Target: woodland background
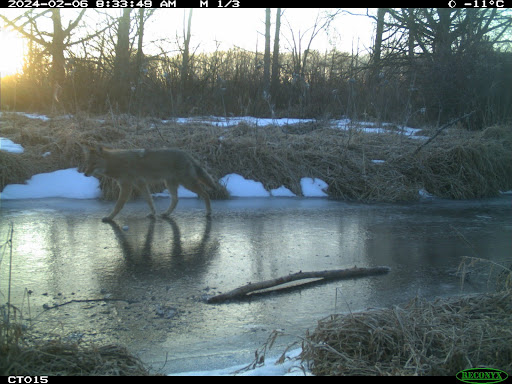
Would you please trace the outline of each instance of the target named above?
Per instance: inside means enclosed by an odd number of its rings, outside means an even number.
[[[292,21],[282,25],[281,16],[285,9],[262,9],[264,45],[261,51],[238,48],[201,53],[195,51],[193,9],[184,11],[184,26],[182,35],[171,36],[160,44],[160,53],[146,53],[145,25],[160,9],[123,9],[114,15],[103,10],[30,9],[13,18],[0,13],[0,21],[8,28],[14,29],[27,39],[29,48],[22,73],[2,79],[1,100],[2,111],[22,110],[60,114],[69,113],[103,114],[109,112],[168,118],[200,115],[315,118],[322,119],[346,117],[353,119],[383,121],[414,126],[438,126],[451,119],[475,110],[471,119],[465,121],[466,128],[477,129],[510,121],[512,117],[512,12],[506,9],[392,8],[367,9],[367,16],[375,20],[374,38],[369,53],[330,51],[320,52],[309,48],[320,31],[337,26],[348,11],[332,10],[319,13],[305,33],[300,33]],[[85,15],[95,18],[96,26],[85,25]],[[287,37],[286,50],[283,43],[284,31]],[[168,49],[172,42],[178,49]]]

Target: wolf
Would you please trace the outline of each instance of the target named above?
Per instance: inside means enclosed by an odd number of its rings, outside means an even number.
[[[161,216],[169,216],[175,208],[178,202],[177,189],[180,184],[197,194],[204,200],[207,216],[211,216],[211,205],[209,195],[202,186],[206,186],[214,190],[217,188],[212,178],[189,153],[181,150],[168,148],[160,149],[109,149],[101,146],[84,148],[86,155],[86,176],[99,175],[115,179],[120,187],[119,197],[111,213],[102,219],[103,223],[111,221],[121,210],[130,196],[134,186],[139,189],[149,206],[151,212],[148,217],[154,218],[156,214],[154,203],[149,188],[148,183],[163,181],[171,195],[171,201],[169,207]]]

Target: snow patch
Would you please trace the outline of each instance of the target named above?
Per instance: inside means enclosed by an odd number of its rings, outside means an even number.
[[[271,194],[264,188],[262,183],[252,180],[247,180],[242,176],[232,173],[234,174],[229,174],[223,177],[219,182],[225,186],[231,196],[236,197],[267,197]]]
[[[421,199],[430,199],[434,198],[434,195],[433,195],[428,192],[423,188],[418,191],[418,192]]]
[[[22,153],[24,152],[24,148],[19,144],[14,143],[14,142],[9,139],[5,138],[0,138],[0,150],[13,153]]]
[[[328,188],[328,184],[322,180],[317,178],[302,178],[300,183],[301,185],[303,195],[307,197],[326,197],[329,195],[324,191]]]
[[[311,371],[302,368],[299,356],[303,349],[299,348],[287,352],[285,360],[282,364],[277,363],[279,357],[265,359],[264,363],[252,369],[244,369],[247,365],[242,365],[221,369],[206,371],[198,371],[178,373],[169,375],[170,376],[307,376],[311,376]]]
[[[78,172],[77,168],[69,169],[35,175],[24,184],[8,184],[0,194],[2,199],[32,199],[54,197],[81,199],[99,198],[101,194],[98,178],[92,177],[87,177],[82,173]],[[261,182],[246,179],[242,176],[237,174],[229,174],[220,179],[220,183],[224,184],[231,197],[297,197],[294,193],[284,186],[267,191]],[[309,197],[326,197],[325,189],[329,186],[322,179],[302,178],[301,183],[303,195]],[[179,186],[178,193],[178,198],[198,198],[197,194]],[[153,194],[154,197],[170,197],[169,191],[165,190],[163,192]]]
[[[15,184],[7,185],[0,194],[0,199],[29,199],[40,198],[57,197],[81,199],[91,199],[100,197],[101,193],[98,179],[91,177],[87,177],[83,174],[78,172],[77,168],[71,168],[48,173],[44,173],[35,175],[24,184]]]
[[[283,186],[280,187],[276,189],[272,189],[270,192],[271,195],[275,197],[296,197],[296,195],[291,191],[287,188]]]

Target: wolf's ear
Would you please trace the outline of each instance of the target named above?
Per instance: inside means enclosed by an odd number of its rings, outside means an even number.
[[[103,147],[98,144],[94,145],[82,146],[83,149],[86,154],[96,153],[97,154],[102,154],[103,152]]]

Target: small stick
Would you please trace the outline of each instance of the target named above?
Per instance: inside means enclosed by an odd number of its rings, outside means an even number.
[[[476,112],[472,111],[458,118],[452,120],[445,124],[439,128],[437,130],[433,136],[429,138],[426,142],[422,144],[414,151],[412,155],[416,155],[421,149],[432,141],[445,129],[463,119],[467,118]]]
[[[73,303],[85,303],[89,302],[114,301],[124,301],[129,303],[133,303],[135,301],[125,300],[127,299],[106,298],[102,298],[104,299],[75,299],[63,303],[50,306],[45,305],[43,309],[48,310],[64,306]]]

